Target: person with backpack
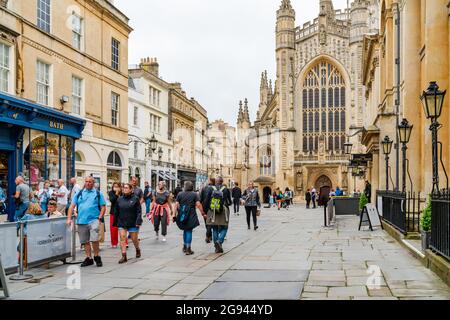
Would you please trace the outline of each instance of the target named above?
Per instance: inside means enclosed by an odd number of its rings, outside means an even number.
[[[228,230],[230,214],[229,206],[232,204],[231,193],[227,187],[223,185],[223,178],[219,175],[216,179],[216,185],[209,188],[207,197],[207,201],[209,204],[207,216],[207,225],[212,226],[214,244],[216,253],[224,253],[222,246]]]
[[[163,240],[161,241],[166,242],[167,231],[167,227],[169,226],[172,214],[171,193],[166,189],[166,185],[165,181],[159,181],[157,189],[153,196],[152,207],[151,212],[147,216],[153,223],[157,241],[159,238],[159,231],[161,225]]]
[[[209,207],[210,204],[207,202],[208,198],[208,193],[211,187],[215,185],[215,178],[210,178],[210,180],[209,184],[202,189],[200,193],[200,201],[204,209]],[[209,244],[212,240],[212,226],[207,224],[207,217],[204,217],[204,220],[206,228],[206,233],[205,242]]]
[[[178,227],[183,231],[183,252],[187,255],[193,255],[194,253],[191,247],[193,230],[200,225],[196,210],[198,208],[204,218],[206,217],[202,204],[201,205],[199,194],[196,192],[194,192],[194,184],[190,181],[185,181],[184,186],[184,191],[179,193],[177,196],[175,205],[176,219],[174,218]]]
[[[94,188],[95,181],[93,177],[89,176],[85,178],[85,186],[74,198],[72,203],[68,210],[67,225],[71,226],[73,213],[76,207],[77,209],[77,218],[76,223],[78,227],[79,240],[84,247],[86,258],[80,267],[85,267],[93,265],[95,260],[97,267],[102,267],[103,265],[99,252],[99,243],[100,223],[103,219],[106,211],[106,202],[102,193],[98,190]],[[92,260],[91,245],[94,252],[94,257]]]
[[[117,222],[117,226],[119,229],[122,257],[119,262],[120,265],[128,261],[126,252],[127,246],[127,234],[129,233],[136,250],[136,257],[137,259],[141,257],[141,252],[138,238],[139,230],[143,223],[142,216],[142,207],[140,201],[141,200],[138,196],[134,194],[132,184],[126,183],[123,188],[123,193],[117,200],[114,210],[114,215]]]
[[[254,187],[254,184],[252,180],[248,185],[248,187],[244,192],[244,193],[242,197],[245,203],[245,207],[247,219],[248,230],[250,230],[250,216],[254,217],[253,218],[253,224],[255,232],[258,228],[257,221],[257,211],[261,209],[261,205],[260,198],[258,190]]]

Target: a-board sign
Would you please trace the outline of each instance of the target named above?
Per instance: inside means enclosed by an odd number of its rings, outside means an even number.
[[[4,268],[3,267],[1,255],[0,256],[0,291],[3,291],[3,295],[8,298],[9,297],[9,293],[7,285],[6,277]]]
[[[362,225],[363,226],[369,226],[370,230],[373,231],[373,228],[377,227],[381,227],[383,230],[383,228],[379,214],[377,208],[372,204],[367,204],[363,209],[360,218],[359,230],[361,230]]]

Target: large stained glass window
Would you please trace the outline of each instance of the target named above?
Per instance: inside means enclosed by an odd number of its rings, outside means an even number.
[[[325,149],[335,152],[343,152],[343,146],[342,141],[345,141],[346,103],[346,84],[342,75],[336,67],[324,59],[320,61],[309,70],[303,80],[302,98],[303,136],[303,145],[302,150],[306,153],[318,151],[318,143],[320,135],[324,137],[327,145]]]

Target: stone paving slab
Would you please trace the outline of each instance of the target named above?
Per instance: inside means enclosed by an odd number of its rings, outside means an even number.
[[[199,297],[205,299],[221,299],[226,300],[235,299],[239,300],[243,299],[258,300],[272,299],[277,300],[286,300],[299,299],[303,286],[303,282],[223,282],[217,282],[206,289]]]
[[[218,279],[215,281],[220,282],[259,282],[263,281],[268,282],[304,282],[308,278],[309,270],[296,271],[288,270],[236,270],[232,270],[228,271]]]

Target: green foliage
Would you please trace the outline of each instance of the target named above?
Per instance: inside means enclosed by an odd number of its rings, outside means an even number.
[[[362,210],[369,202],[369,201],[365,194],[363,192],[360,197],[359,205],[359,209]]]
[[[423,231],[427,231],[426,232],[431,230],[431,222],[432,208],[431,197],[429,197],[426,206],[422,212],[421,219],[421,226]]]

